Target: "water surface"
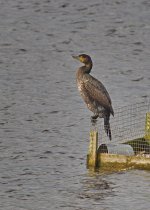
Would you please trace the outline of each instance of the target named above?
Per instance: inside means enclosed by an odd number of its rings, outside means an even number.
[[[148,0],[129,0],[125,1],[105,0],[81,0],[42,0],[14,0],[0,1],[0,133],[0,210],[44,210],[53,209],[75,210],[108,209],[112,210],[121,209],[148,210],[150,205],[150,172],[134,170],[115,173],[92,173],[86,169],[86,156],[89,142],[90,118],[91,113],[87,110],[76,88],[75,79],[75,70],[81,65],[72,59],[71,54],[87,53],[92,57],[94,64],[92,73],[104,83],[110,93],[115,111],[118,106],[131,103],[150,96],[150,75],[149,71],[150,45],[150,4]]]

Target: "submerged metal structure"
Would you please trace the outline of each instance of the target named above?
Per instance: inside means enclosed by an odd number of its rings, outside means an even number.
[[[97,124],[97,128],[93,128],[90,133],[90,140],[89,149],[87,157],[87,166],[94,168],[105,168],[110,170],[113,169],[123,169],[132,168],[145,169],[150,170],[150,100],[144,100],[146,101],[139,102],[135,104],[130,105],[119,108],[115,113],[115,117],[111,121],[112,137],[112,141],[110,142],[104,131],[103,126],[103,122],[98,125]]]

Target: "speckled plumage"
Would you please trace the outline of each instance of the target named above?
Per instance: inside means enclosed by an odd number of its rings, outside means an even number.
[[[92,76],[91,77],[90,72],[92,68],[92,61],[90,57],[90,56],[83,54],[75,57],[74,55],[74,58],[80,61],[85,64],[84,66],[80,67],[77,71],[76,76],[77,86],[80,93],[83,99],[87,105],[88,109],[94,113],[94,115],[91,119],[96,120],[98,117],[103,118],[104,118],[104,127],[106,132],[110,139],[111,141],[111,132],[110,128],[109,121],[110,114],[114,115],[114,112],[112,106],[110,97],[106,89],[102,83]]]

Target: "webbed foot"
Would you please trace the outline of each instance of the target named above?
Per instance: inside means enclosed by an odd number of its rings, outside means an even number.
[[[98,115],[93,115],[95,116],[91,116],[91,120],[92,126],[95,126],[97,122]]]

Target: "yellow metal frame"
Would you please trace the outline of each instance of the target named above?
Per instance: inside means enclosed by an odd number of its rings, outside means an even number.
[[[148,112],[147,114],[146,112],[146,116],[145,129],[145,137],[144,137],[150,144],[150,112]]]
[[[145,169],[150,170],[150,159],[149,157],[147,158],[140,156],[133,155],[133,156],[122,155],[112,154],[108,154],[98,153],[98,131],[96,130],[92,130],[90,133],[90,141],[88,153],[87,158],[87,167],[90,168],[106,168],[113,168],[115,167],[119,169],[124,168],[134,168]],[[145,134],[144,138],[150,145],[150,112],[148,112],[147,114],[146,112],[145,130]]]

